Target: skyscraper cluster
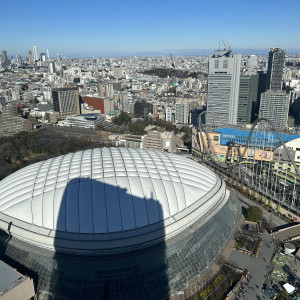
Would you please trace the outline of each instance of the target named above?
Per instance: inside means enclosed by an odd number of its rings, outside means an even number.
[[[55,59],[50,59],[49,49],[39,52],[37,45],[28,51],[28,57],[22,57],[21,53],[13,57],[8,57],[6,51],[2,50],[1,61],[2,69],[9,69],[13,72],[15,68],[30,73],[41,74],[30,77],[40,77],[46,78],[43,74],[47,73],[46,85],[41,85],[38,97],[42,100],[51,101],[51,105],[55,103],[51,90],[57,88],[69,88],[73,84],[78,90],[79,96],[100,97],[109,99],[110,107],[107,111],[122,110],[132,114],[137,110],[139,115],[162,119],[173,123],[178,127],[197,123],[197,117],[203,109],[207,108],[206,125],[215,127],[231,125],[249,124],[259,117],[270,119],[279,130],[287,127],[288,95],[282,91],[283,74],[285,59],[285,52],[277,47],[270,50],[268,60],[263,56],[252,55],[244,56],[238,53],[233,53],[229,46],[225,45],[223,49],[216,50],[214,54],[207,57],[179,57],[171,55],[167,57],[145,57],[141,59],[134,57],[126,59],[120,58],[107,58],[73,59],[61,58],[59,53]],[[158,68],[172,70],[176,74],[169,74],[165,77],[144,72]],[[22,98],[20,90],[14,90],[3,96],[15,100]],[[31,95],[26,97],[36,102],[36,91],[26,91]],[[176,73],[180,70],[188,70],[185,78]],[[56,104],[55,111],[59,112],[65,109]],[[140,111],[139,107],[145,108],[145,111]],[[77,108],[70,111],[76,112]]]
[[[224,48],[224,50],[216,50],[214,55],[209,56],[208,79],[207,106],[207,111],[206,124],[209,126],[218,126],[235,125],[241,123],[252,123],[257,116],[258,102],[260,99],[259,118],[267,118],[272,121],[275,127],[279,129],[284,129],[287,125],[287,121],[289,105],[289,96],[282,88],[283,71],[285,59],[285,52],[279,48],[272,48],[269,53],[268,64],[268,68],[266,76],[266,85],[264,89],[259,89],[259,85],[263,83],[259,81],[259,75],[256,70],[251,68],[257,66],[257,57],[254,55],[249,55],[245,64],[251,70],[245,71],[242,67],[240,54],[231,54],[231,50]]]
[[[267,86],[267,91],[261,94],[260,102],[259,117],[262,118],[268,118],[274,125],[278,129],[284,129],[287,127],[287,123],[289,106],[289,95],[284,91],[282,91],[282,83],[283,71],[285,59],[285,53],[281,48],[275,47],[270,49],[268,61],[267,80],[266,84]],[[262,123],[263,128],[265,126],[269,127],[268,123]]]
[[[37,46],[33,46],[33,49],[28,51],[28,57],[27,61],[28,65],[32,65],[36,64],[45,65],[45,61],[46,62],[50,60],[49,50],[47,49],[46,53],[41,53],[39,54]],[[2,50],[1,62],[1,66],[6,69],[10,66],[10,61],[7,54],[6,50]],[[19,55],[16,55],[16,63],[18,67],[22,67],[24,64],[24,60],[21,54],[17,54]]]

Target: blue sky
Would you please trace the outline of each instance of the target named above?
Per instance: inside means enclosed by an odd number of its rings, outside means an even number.
[[[9,56],[21,53],[25,54],[37,44],[39,52],[45,52],[48,47],[51,57],[57,54],[77,56],[122,56],[143,53],[163,53],[174,52],[174,54],[188,50],[203,49],[215,49],[220,41],[227,40],[234,49],[267,49],[274,46],[279,46],[284,49],[300,48],[299,18],[300,0],[293,0],[286,2],[275,0],[226,0],[218,0],[210,1],[198,0],[174,1],[164,0],[139,1],[133,0],[87,0],[83,1],[55,0],[42,1],[31,0],[1,1],[0,36],[0,50],[7,50]]]

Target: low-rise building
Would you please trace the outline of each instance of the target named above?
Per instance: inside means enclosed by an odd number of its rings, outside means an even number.
[[[135,135],[125,134],[120,137],[119,138],[119,142],[118,146],[124,147],[127,148],[131,148],[142,149],[143,144],[143,140],[144,136]]]
[[[84,115],[72,116],[67,116],[66,121],[66,126],[72,127],[76,127],[90,129],[97,129],[95,128],[99,125],[104,125],[105,121],[105,115],[97,114],[82,114]]]
[[[3,106],[2,108],[2,112],[0,112],[0,137],[3,136],[8,136],[17,133],[21,131],[31,131],[32,129],[32,124],[33,123],[28,120],[18,116],[16,116],[14,108],[10,106]]]
[[[143,149],[149,150],[164,151],[171,152],[175,152],[175,140],[174,136],[175,136],[173,131],[169,132],[165,131],[166,132],[152,131],[148,131],[143,141]]]

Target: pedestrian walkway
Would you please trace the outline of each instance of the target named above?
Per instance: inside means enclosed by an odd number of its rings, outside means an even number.
[[[266,299],[264,295],[261,292],[265,279],[269,271],[269,266],[274,253],[275,245],[273,241],[273,237],[269,234],[264,234],[260,237],[262,237],[263,241],[259,252],[257,257],[246,255],[238,251],[234,250],[227,261],[241,268],[249,270],[250,275],[245,282],[243,286],[242,293],[238,294],[241,290],[238,290],[236,295],[237,299],[253,300],[256,299]],[[231,299],[235,299],[234,297]]]

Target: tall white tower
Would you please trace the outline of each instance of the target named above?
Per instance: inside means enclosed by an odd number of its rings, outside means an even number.
[[[241,62],[241,54],[237,54],[231,55],[231,49],[216,50],[214,55],[209,56],[208,88],[207,105],[207,113],[206,124],[209,126],[223,126],[229,124],[237,124],[238,99],[239,93],[240,70]]]
[[[47,48],[47,59],[50,59],[49,50]]]
[[[38,51],[37,46],[33,46],[33,58],[34,62],[38,61],[39,59]]]

